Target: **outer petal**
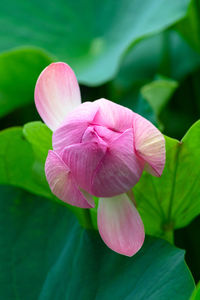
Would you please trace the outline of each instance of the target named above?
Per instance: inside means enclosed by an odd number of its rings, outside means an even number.
[[[98,125],[105,126],[110,129],[121,132],[129,128],[132,128],[133,124],[133,120],[134,114],[131,110],[127,108],[117,104],[105,99],[99,99],[94,102],[99,108],[99,110],[95,118],[95,123]]]
[[[88,142],[90,143],[85,143],[73,145],[65,148],[63,152],[63,157],[62,155],[63,160],[70,168],[73,174],[75,179],[78,183],[81,188],[89,192],[90,194],[91,190],[91,184],[94,172],[97,167],[104,156],[106,152],[107,148],[108,147],[104,144],[93,142]]]
[[[110,197],[126,192],[137,183],[141,175],[143,170],[144,164],[137,156],[134,151],[133,142],[133,129],[128,129],[118,138],[114,140],[112,144],[110,144],[108,150],[96,169],[93,177],[91,193],[98,197]]]
[[[79,86],[75,75],[73,71],[67,64],[59,62],[60,63],[53,63],[43,70],[38,79],[36,84],[35,91],[35,102],[38,112],[43,120],[47,125],[50,129],[55,130],[61,123],[69,112],[73,110],[77,106],[81,103],[81,100]]]
[[[95,116],[98,110],[98,108],[94,103],[90,102],[85,102],[77,107],[74,111],[70,113],[66,119],[64,120],[63,125],[56,130],[53,135],[53,146],[54,150],[57,150],[64,149],[64,147],[81,142],[82,138],[83,135],[88,126],[92,123]]]
[[[121,254],[128,256],[133,256],[141,247],[144,241],[145,236],[143,223],[137,210],[133,203],[131,202],[126,194],[122,194],[111,198],[99,198],[98,217],[98,224],[99,232],[103,240],[109,248]]]
[[[83,208],[89,208],[94,207],[94,202],[91,196],[85,192],[82,193],[78,187],[74,179],[70,170],[62,160],[55,152],[50,150],[48,154],[47,159],[45,165],[45,169],[46,177],[51,189],[52,193],[56,195],[60,199],[65,202],[70,204],[76,206]]]
[[[157,128],[144,118],[136,114],[135,113],[134,124],[134,131],[135,145],[136,153],[147,163],[145,167],[147,171],[153,175],[157,176],[161,176],[164,168],[165,162],[165,141],[164,137]]]

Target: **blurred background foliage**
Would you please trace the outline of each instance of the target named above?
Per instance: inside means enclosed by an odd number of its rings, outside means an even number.
[[[74,69],[81,85],[81,92],[83,101],[91,101],[103,97],[124,105],[141,114],[155,124],[165,135],[175,139],[181,140],[190,127],[199,119],[200,113],[200,0],[142,0],[99,1],[85,0],[31,1],[11,0],[8,5],[7,1],[1,0],[0,6],[0,126],[2,130],[8,127],[21,126],[31,121],[40,120],[34,105],[34,88],[36,80],[41,71],[50,63],[54,61],[65,61]],[[51,133],[40,123],[33,123],[25,126],[23,132],[21,127],[4,130],[0,134],[0,164],[1,168],[0,183],[19,186],[35,194],[49,198],[53,198],[43,175],[41,175],[46,153],[50,146]],[[187,206],[188,219],[181,222],[176,228],[184,227],[175,231],[175,245],[186,250],[186,260],[196,281],[200,280],[200,241],[199,237],[200,225],[200,219],[197,215],[200,211],[200,196],[198,190],[200,168],[200,147],[199,122],[191,134],[196,135],[194,147],[187,143],[180,161],[185,161],[184,153],[188,152],[192,161],[182,166],[180,180],[183,187],[191,182],[190,172],[196,176],[197,191],[189,196]],[[163,177],[161,188],[168,194],[169,181],[173,179]],[[34,158],[39,149],[41,149],[41,157]],[[170,150],[170,159],[174,160],[174,152]],[[178,143],[169,140],[170,148],[173,143]],[[191,208],[193,200],[197,205]],[[190,149],[196,149],[195,155]],[[181,181],[184,176],[185,182]],[[191,216],[188,211],[192,211]]]

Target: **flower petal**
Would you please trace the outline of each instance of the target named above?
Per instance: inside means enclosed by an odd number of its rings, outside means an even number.
[[[73,110],[77,106],[81,103],[81,99],[79,87],[76,77],[73,71],[67,64],[59,62],[60,63],[53,63],[43,70],[38,79],[36,84],[35,91],[35,102],[38,112],[43,120],[50,129],[55,130],[61,123],[69,112]]]
[[[80,187],[90,193],[91,188],[91,184],[94,172],[97,167],[104,156],[107,149],[107,146],[104,144],[93,142],[88,142],[90,143],[85,143],[77,144],[67,147],[64,149],[62,157],[63,161],[67,164],[72,172],[75,179],[78,183]]]
[[[58,155],[56,152],[50,150],[47,157],[45,165],[45,169],[46,177],[52,192],[56,196],[63,201],[69,204],[83,208],[89,208],[94,207],[94,202],[91,196],[85,192],[81,192],[76,183],[69,168],[67,166]]]
[[[134,127],[133,125],[134,130],[135,146],[136,152],[146,163],[145,169],[150,173],[155,176],[161,176],[164,168],[165,162],[165,141],[164,137],[158,129],[154,125],[144,118],[136,114],[135,113],[134,123]]]
[[[54,150],[59,150],[63,149],[68,146],[73,144],[80,143],[82,139],[82,137],[89,124],[92,123],[95,116],[98,110],[98,107],[91,102],[86,102],[80,105],[71,112],[64,121],[62,126],[60,127],[54,132],[53,137],[53,146]]]
[[[122,194],[111,198],[99,198],[98,215],[98,224],[99,232],[103,240],[109,248],[121,254],[128,256],[133,256],[137,252],[138,252],[142,245],[145,237],[144,228],[141,218],[136,208],[132,202],[131,202],[126,194]]]
[[[132,128],[133,124],[133,120],[134,114],[131,110],[127,108],[117,104],[105,99],[100,99],[93,102],[99,107],[99,111],[95,117],[95,124],[98,125],[105,126],[110,129],[121,132],[129,128]]]
[[[137,156],[134,151],[133,142],[133,129],[128,129],[116,139],[109,146],[108,150],[95,171],[92,182],[92,188],[91,193],[98,197],[110,197],[126,192],[137,183],[141,175],[143,170],[144,164]]]
[[[97,125],[96,126],[95,124],[94,129],[98,135],[98,136],[102,138],[105,142],[110,144],[111,143],[121,135],[121,133],[107,128],[103,126]]]

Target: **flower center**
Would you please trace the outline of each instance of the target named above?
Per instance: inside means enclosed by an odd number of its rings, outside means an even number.
[[[121,132],[117,132],[107,128],[103,126],[97,125],[90,125],[86,130],[83,135],[82,139],[82,143],[87,142],[95,142],[100,143],[106,145],[110,143],[121,135]]]

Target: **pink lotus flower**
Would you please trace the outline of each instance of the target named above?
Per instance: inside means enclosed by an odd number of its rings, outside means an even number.
[[[80,90],[74,72],[66,63],[52,63],[40,75],[35,88],[35,104],[41,117],[49,128],[53,130],[53,151],[49,151],[46,161],[45,168],[46,177],[52,192],[60,199],[72,205],[84,208],[94,208],[94,201],[91,195],[99,197],[98,216],[98,226],[101,237],[110,248],[119,253],[130,256],[136,253],[142,245],[144,240],[144,229],[143,224],[134,204],[125,193],[129,191],[139,180],[144,169],[157,177],[161,175],[165,164],[165,143],[163,135],[146,119],[126,108],[105,99],[98,100],[81,104]]]

